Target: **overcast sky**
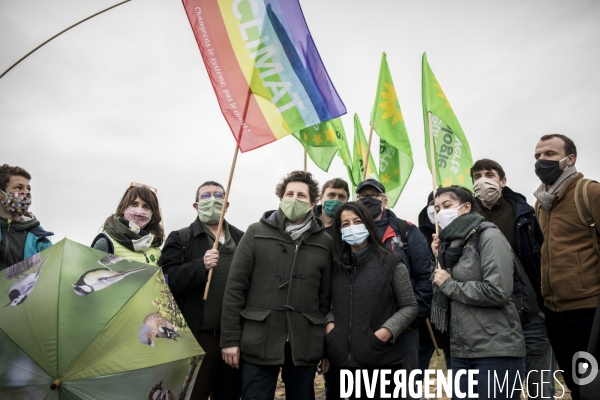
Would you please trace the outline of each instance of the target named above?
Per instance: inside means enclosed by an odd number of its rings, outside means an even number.
[[[182,5],[179,1],[133,0],[78,26],[42,48],[0,79],[0,164],[20,165],[32,174],[33,211],[46,229],[55,231],[54,243],[65,237],[89,245],[132,181],[156,186],[167,233],[191,223],[196,216],[192,206],[196,187],[205,180],[216,180],[226,185],[235,147],[233,136],[221,113]],[[534,201],[532,193],[540,183],[534,172],[533,150],[541,134],[564,133],[575,141],[578,148],[577,168],[589,177],[600,180],[598,117],[600,110],[600,2],[579,0],[485,1],[300,0],[307,22],[330,76],[349,112],[342,118],[350,142],[353,135],[353,113],[367,125],[375,94],[381,54],[385,50],[411,141],[415,164],[411,178],[394,210],[401,217],[415,222],[431,188],[431,177],[426,164],[421,99],[421,56],[424,51],[466,134],[474,159],[491,158],[501,163],[506,171],[509,186]],[[70,25],[119,1],[41,0],[0,0],[0,72],[45,40]],[[227,219],[241,229],[258,220],[264,211],[277,208],[274,187],[286,173],[303,167],[303,149],[292,136],[239,156],[233,180]],[[321,183],[333,177],[348,178],[342,162],[337,156],[327,174],[309,162],[309,168]]]

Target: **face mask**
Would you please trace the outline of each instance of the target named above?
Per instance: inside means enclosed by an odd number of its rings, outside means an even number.
[[[483,205],[487,208],[491,208],[498,200],[501,196],[501,189],[499,184],[495,181],[486,177],[482,177],[476,181],[474,185],[474,191],[476,195],[481,201]]]
[[[203,200],[198,202],[198,214],[200,221],[206,224],[213,225],[218,224],[221,215],[222,209],[224,203],[224,199],[217,199],[213,197],[207,200]]]
[[[280,204],[280,207],[285,216],[287,217],[290,222],[296,222],[302,219],[309,213],[310,209],[310,203],[306,202],[295,199],[283,199]]]
[[[434,205],[431,205],[427,207],[427,214],[429,219],[432,224],[435,224],[435,209]]]
[[[325,200],[323,204],[323,209],[327,216],[331,217],[332,218],[334,216],[335,212],[343,203],[339,200],[335,199],[337,200]]]
[[[365,198],[360,200],[357,200],[366,207],[374,219],[381,215],[382,211],[382,201],[376,199],[369,196]]]
[[[1,204],[10,212],[15,215],[20,216],[26,214],[31,204],[31,192],[14,192],[8,193],[0,191],[6,195],[6,199],[0,201]]]
[[[458,217],[458,210],[467,203],[462,203],[459,207],[455,208],[441,209],[443,210],[438,211],[438,222],[441,229],[444,229],[452,222]]]
[[[141,207],[128,207],[124,212],[124,218],[132,222],[141,228],[143,228],[148,224],[152,218],[152,211]]]
[[[362,245],[369,236],[368,230],[364,224],[358,225],[352,225],[341,229],[342,240],[352,246],[358,246]]]
[[[538,159],[535,164],[535,172],[541,182],[549,186],[554,184],[559,178],[563,171],[560,167],[559,163],[568,158],[568,156],[559,161],[553,160],[546,160]]]

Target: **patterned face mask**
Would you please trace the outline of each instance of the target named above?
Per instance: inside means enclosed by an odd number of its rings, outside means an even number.
[[[28,209],[31,204],[31,192],[15,192],[7,193],[0,190],[0,191],[6,195],[6,199],[0,200],[0,202],[7,210],[15,215],[22,216],[27,213]]]

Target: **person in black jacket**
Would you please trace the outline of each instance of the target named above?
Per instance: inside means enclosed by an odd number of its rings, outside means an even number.
[[[541,294],[541,248],[543,241],[543,235],[535,216],[534,209],[526,201],[524,196],[511,190],[506,184],[506,178],[505,173],[501,165],[491,159],[482,159],[475,162],[470,172],[473,182],[480,214],[488,221],[496,224],[510,244],[514,254],[518,256],[536,293],[536,297],[540,310],[543,310],[543,298]],[[528,392],[532,398],[553,398],[555,391],[553,375],[555,362],[550,342],[547,335],[543,311],[538,314],[531,321],[522,325],[527,350],[526,363]]]
[[[368,179],[358,184],[356,192],[358,201],[368,209],[376,224],[380,238],[385,247],[400,254],[408,270],[415,297],[418,304],[418,316],[411,324],[409,328],[402,333],[401,337],[405,347],[406,355],[403,366],[407,371],[407,376],[413,370],[418,368],[419,328],[424,324],[430,313],[433,294],[433,288],[430,280],[431,274],[431,253],[425,238],[416,225],[397,217],[388,207],[388,202],[384,185],[374,179]]]
[[[170,233],[165,244],[159,263],[167,277],[168,284],[189,327],[197,340],[206,353],[203,360],[190,399],[234,399],[239,399],[241,395],[241,377],[238,369],[231,368],[223,361],[219,345],[221,321],[221,311],[226,282],[235,249],[244,233],[224,220],[217,251],[213,249],[225,194],[223,186],[216,182],[211,181],[201,184],[196,193],[196,202],[192,205],[199,215],[190,226]],[[209,269],[213,270],[207,301],[203,300]]]
[[[338,369],[368,369],[370,376],[373,369],[388,369],[392,372],[401,368],[406,354],[400,334],[407,328],[417,315],[418,306],[413,293],[408,272],[399,254],[386,248],[380,240],[376,225],[367,209],[359,202],[348,202],[339,207],[334,216],[333,243],[332,251],[334,260],[331,288],[332,310],[327,314],[326,333],[326,342],[331,368]],[[379,399],[381,392],[379,384],[374,393],[374,398]],[[362,382],[363,388],[360,393],[366,393]],[[393,392],[388,388],[388,393]]]

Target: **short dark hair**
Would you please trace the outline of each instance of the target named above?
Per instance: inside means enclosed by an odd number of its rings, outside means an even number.
[[[481,170],[494,170],[498,173],[500,180],[505,179],[505,173],[501,165],[495,161],[490,159],[484,159],[479,160],[474,163],[470,170],[470,174],[473,182],[474,180],[474,173]]]
[[[477,212],[479,208],[471,191],[467,188],[455,185],[450,186],[442,188],[436,190],[435,199],[446,192],[452,199],[457,200],[462,204],[467,202],[471,204],[471,212]]]
[[[301,182],[307,184],[309,188],[309,192],[310,202],[314,203],[318,202],[320,197],[319,192],[319,183],[315,180],[310,172],[297,170],[292,172],[282,179],[282,180],[276,187],[275,193],[279,199],[282,199],[285,193],[287,186],[291,182]]]
[[[573,141],[568,137],[564,135],[560,134],[548,134],[548,135],[541,136],[540,141],[545,141],[549,140],[553,138],[557,138],[561,139],[564,143],[564,147],[565,155],[568,156],[572,154],[576,156],[577,158],[577,150],[575,145]]]
[[[224,195],[225,194],[225,190],[223,186],[221,184],[214,181],[207,181],[200,185],[196,191],[195,200],[195,202],[198,202],[199,198],[199,191],[202,187],[207,186],[215,186],[220,187],[223,191]]]
[[[369,232],[369,236],[367,240],[370,247],[379,254],[382,260],[387,255],[391,254],[391,250],[387,249],[381,242],[376,224],[371,214],[368,210],[362,203],[355,201],[351,201],[341,205],[336,211],[334,217],[332,238],[333,238],[332,250],[334,261],[334,269],[338,269],[341,265],[344,254],[350,250],[350,245],[343,241],[341,235],[341,213],[346,210],[353,212],[359,217]]]
[[[3,164],[0,168],[0,190],[5,191],[10,180],[11,176],[21,176],[31,181],[31,175],[24,169],[20,167],[16,166],[10,166],[7,164]]]
[[[323,187],[322,185],[321,196],[323,196],[326,190],[326,189],[330,188],[337,189],[342,189],[346,191],[348,199],[350,197],[350,193],[348,183],[344,180],[340,178],[334,178],[324,183]]]

